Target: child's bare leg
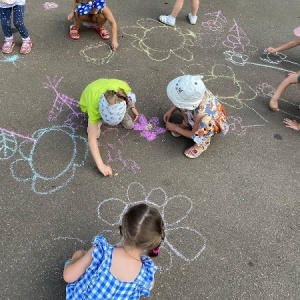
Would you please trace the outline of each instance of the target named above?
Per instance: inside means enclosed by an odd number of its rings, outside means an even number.
[[[105,17],[104,18],[103,14],[93,14],[95,15],[91,15],[91,19],[92,23],[96,23],[97,24],[97,28],[99,28],[103,26],[104,26],[105,22],[107,21]]]
[[[175,18],[176,18],[178,14],[181,10],[183,6],[184,0],[176,0],[175,4],[171,13],[171,16]]]
[[[79,28],[81,23],[87,20],[87,16],[85,15],[79,15],[78,12],[75,12],[74,17],[74,23],[71,27],[70,25],[69,37],[74,40],[78,40],[80,37],[79,32]]]
[[[281,95],[287,88],[290,84],[293,84],[298,83],[298,74],[296,73],[291,73],[283,80],[277,88],[274,94],[269,103],[269,108],[274,111],[278,111],[278,102]]]
[[[105,40],[108,40],[110,37],[110,35],[108,31],[104,26],[107,20],[103,14],[93,14],[95,15],[91,15],[91,21],[96,24],[96,30],[101,38]]]
[[[191,12],[193,16],[196,16],[198,12],[200,4],[200,0],[191,0]]]

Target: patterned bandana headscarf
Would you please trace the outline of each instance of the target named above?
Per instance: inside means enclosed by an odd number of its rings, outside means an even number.
[[[102,95],[99,102],[99,112],[103,121],[104,122],[109,125],[116,125],[120,123],[123,119],[125,115],[126,111],[126,102],[125,100],[119,103],[110,105],[107,101],[103,93]]]

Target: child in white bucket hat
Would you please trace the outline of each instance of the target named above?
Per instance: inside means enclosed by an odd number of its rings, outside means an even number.
[[[218,100],[206,87],[202,80],[203,76],[199,75],[185,75],[176,78],[170,82],[167,88],[167,95],[174,105],[174,106],[165,113],[163,118],[167,128],[173,136],[177,137],[182,135],[183,136],[193,139],[195,143],[192,147],[188,148],[184,153],[188,158],[197,158],[202,152],[206,150],[210,143],[212,137],[219,133],[224,135],[228,132],[229,128],[226,118],[226,111]],[[176,110],[180,111],[183,117],[183,121],[181,124],[177,124],[170,122],[170,117]]]
[[[111,167],[105,164],[102,159],[100,153],[97,140],[100,136],[100,130],[102,123],[105,123],[112,126],[120,124],[127,129],[133,129],[134,123],[137,119],[139,114],[135,106],[136,100],[135,94],[131,92],[131,89],[128,84],[124,81],[116,79],[107,79],[101,78],[89,84],[84,90],[81,96],[79,104],[82,112],[87,113],[88,117],[88,142],[91,153],[100,172],[105,176],[112,176],[112,171]],[[132,119],[128,113],[128,110],[131,110],[133,117]]]

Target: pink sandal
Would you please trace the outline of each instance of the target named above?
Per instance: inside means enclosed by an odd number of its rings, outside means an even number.
[[[196,158],[201,155],[200,154],[206,150],[206,147],[195,145],[187,149],[184,153],[186,157],[191,158]]]
[[[108,40],[110,37],[110,35],[106,28],[103,26],[101,27],[96,28],[96,32],[98,33],[103,40]]]
[[[79,27],[78,27],[74,25],[72,25],[71,27],[70,25],[69,37],[74,40],[78,40],[80,38],[79,31]]]
[[[15,43],[13,39],[5,39],[3,44],[2,47],[2,53],[7,54],[11,53],[14,47]]]
[[[22,43],[20,51],[21,54],[27,54],[31,52],[32,46],[32,41],[30,40],[24,40]]]

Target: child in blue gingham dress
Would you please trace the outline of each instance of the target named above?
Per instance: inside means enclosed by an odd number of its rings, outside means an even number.
[[[92,299],[108,299],[121,300],[125,299],[136,300],[143,296],[150,297],[150,292],[154,284],[154,276],[157,269],[150,257],[141,254],[144,252],[159,247],[164,237],[164,231],[162,218],[158,211],[154,208],[150,207],[146,204],[139,204],[130,208],[124,216],[120,228],[121,234],[124,239],[124,244],[120,247],[110,245],[103,236],[96,236],[93,242],[93,247],[87,252],[82,250],[76,251],[73,256],[71,261],[66,263],[63,276],[65,281],[68,282],[66,290],[66,300]],[[153,226],[149,226],[152,222]]]

